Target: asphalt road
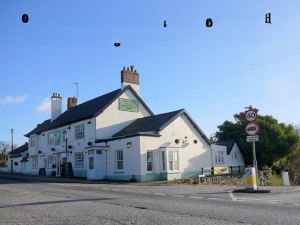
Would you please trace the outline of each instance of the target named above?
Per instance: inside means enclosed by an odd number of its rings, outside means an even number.
[[[90,184],[30,182],[0,179],[0,224],[20,224],[24,225],[41,224],[53,225],[58,224],[62,225],[73,224],[182,224],[203,224],[207,225],[216,224],[260,224],[264,225],[285,224],[300,224],[300,187],[286,188],[273,188],[271,194],[259,194],[231,193],[232,187],[221,186],[189,185],[166,185],[162,186],[134,184]]]

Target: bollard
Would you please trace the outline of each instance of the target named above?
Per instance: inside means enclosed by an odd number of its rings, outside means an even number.
[[[246,182],[246,189],[251,190],[257,190],[256,176],[255,167],[247,167],[249,168],[245,168]]]
[[[289,175],[288,177],[288,172],[282,172],[283,186],[290,186]]]

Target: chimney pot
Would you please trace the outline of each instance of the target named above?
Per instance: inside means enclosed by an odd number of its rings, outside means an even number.
[[[75,97],[69,97],[67,100],[67,108],[68,110],[77,105],[77,98]]]
[[[121,69],[121,87],[122,89],[127,86],[130,85],[139,95],[140,90],[139,85],[139,75],[137,71],[138,70],[134,70],[134,66],[132,64],[129,69],[129,67],[128,66],[126,71],[124,66],[122,71]]]

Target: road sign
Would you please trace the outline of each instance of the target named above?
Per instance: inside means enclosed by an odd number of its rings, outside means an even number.
[[[249,122],[254,122],[257,118],[257,113],[254,109],[250,109],[246,111],[245,114],[245,119]]]
[[[256,135],[259,131],[259,128],[257,124],[253,123],[248,123],[245,129],[246,133],[250,136]]]
[[[259,141],[259,136],[257,135],[253,136],[249,136],[245,137],[247,138],[247,142]]]

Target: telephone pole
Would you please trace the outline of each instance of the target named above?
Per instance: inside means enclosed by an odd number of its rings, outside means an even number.
[[[15,129],[11,128],[11,152],[13,149],[13,136],[14,130]]]

